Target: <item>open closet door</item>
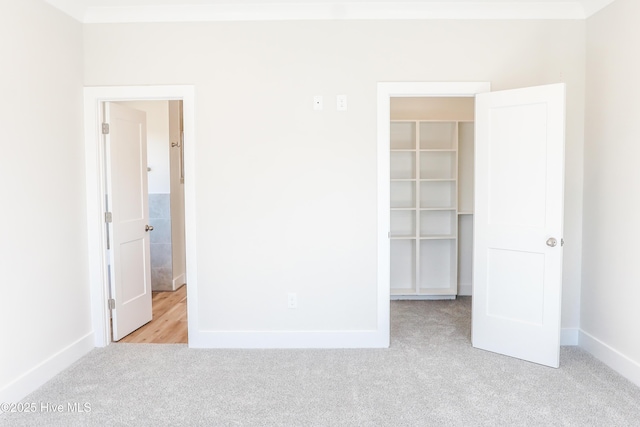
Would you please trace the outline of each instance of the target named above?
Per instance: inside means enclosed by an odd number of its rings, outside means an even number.
[[[559,367],[562,269],[565,107],[565,84],[544,86],[480,94],[476,98],[476,120],[474,250],[472,343],[474,347],[553,367]]]
[[[149,227],[148,197],[146,113],[115,103],[105,103],[105,119],[110,127],[106,135],[107,169],[107,183],[110,203],[111,219],[110,227],[111,237],[110,263],[112,271],[111,278],[111,294],[114,301],[112,312],[112,324],[113,340],[117,341],[152,320],[152,298],[150,264],[150,250]]]

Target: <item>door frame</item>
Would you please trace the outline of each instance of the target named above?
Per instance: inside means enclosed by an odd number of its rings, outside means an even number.
[[[390,208],[390,104],[391,98],[398,97],[473,97],[477,94],[491,91],[491,82],[379,82],[377,86],[377,147],[378,209],[378,230],[377,234],[378,246],[378,317],[379,331],[386,327],[386,335],[390,337],[390,306],[389,302],[391,297],[390,280]]]
[[[87,224],[87,246],[92,325],[95,347],[105,347],[111,343],[110,313],[108,308],[109,286],[106,254],[107,238],[104,218],[105,206],[105,163],[101,129],[103,102],[124,101],[183,100],[184,139],[188,142],[184,148],[184,172],[186,255],[186,280],[188,284],[187,313],[189,345],[197,341],[198,327],[196,240],[195,191],[195,93],[194,86],[186,85],[171,85],[169,86],[109,86],[84,88],[84,124]]]

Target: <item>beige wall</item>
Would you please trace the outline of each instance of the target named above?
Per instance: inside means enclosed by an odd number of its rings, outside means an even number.
[[[475,98],[471,97],[452,97],[448,98],[440,97],[433,98],[429,97],[398,97],[390,99],[390,114],[391,120],[416,120],[420,119],[437,120],[465,120],[474,121],[475,117]]]
[[[0,104],[0,152],[1,209],[0,215],[0,292],[2,303],[0,322],[2,329],[0,356],[0,402],[8,402],[22,397],[93,347],[88,281],[83,128],[83,86],[82,25],[38,0],[0,2],[0,54],[2,58],[0,89],[2,100]]]
[[[215,330],[355,330],[376,328],[376,83],[382,81],[491,81],[494,90],[566,81],[568,100],[565,280],[563,327],[578,328],[580,273],[584,59],[585,22],[579,21],[311,21],[165,24],[94,24],[85,26],[85,85],[195,84],[196,92],[196,141],[198,281],[201,329]],[[335,94],[348,94],[348,112],[335,111]],[[287,310],[287,292],[298,292],[298,310]],[[325,96],[325,111],[311,110],[313,95]]]
[[[637,101],[640,97],[640,60],[635,52],[640,44],[640,2],[633,0],[617,0],[587,21],[587,87],[584,192],[584,224],[583,279],[581,317],[581,329],[588,335],[585,339],[597,349],[606,350],[601,356],[617,353],[621,357],[617,369],[629,365],[627,375],[640,385],[640,335],[637,330],[640,320],[640,279],[638,243],[640,239],[640,224],[636,216],[640,209],[640,105]]]

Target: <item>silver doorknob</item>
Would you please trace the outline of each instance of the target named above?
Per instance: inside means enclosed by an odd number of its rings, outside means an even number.
[[[556,247],[557,245],[557,240],[555,238],[551,237],[546,241],[546,245],[550,247]]]
[[[154,229],[154,227],[149,225],[146,225],[145,227],[145,231],[147,232],[155,230]]]

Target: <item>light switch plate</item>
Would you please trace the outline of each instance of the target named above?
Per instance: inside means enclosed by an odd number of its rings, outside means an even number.
[[[337,110],[340,111],[346,111],[347,109],[347,96],[345,95],[337,95]]]

